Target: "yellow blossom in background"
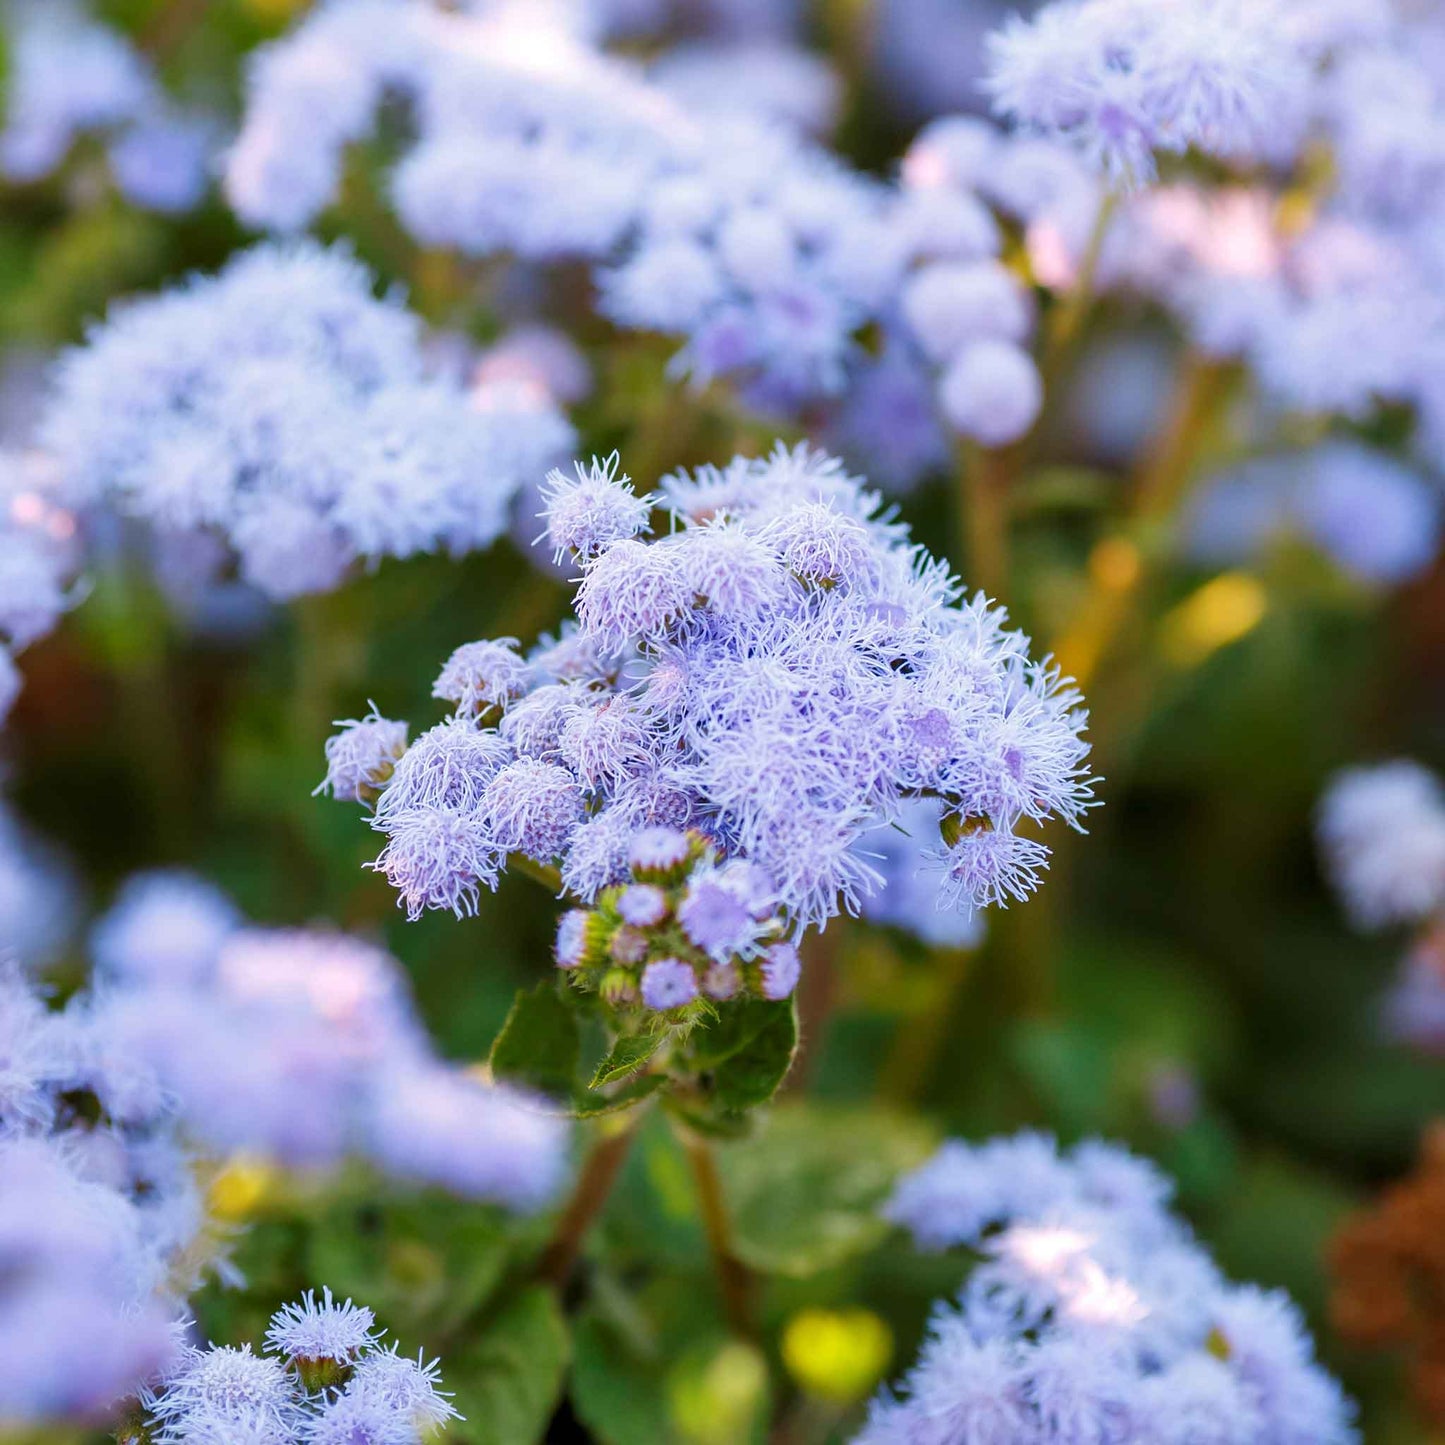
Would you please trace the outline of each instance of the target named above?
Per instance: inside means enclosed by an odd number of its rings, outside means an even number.
[[[277,1171],[268,1161],[256,1155],[238,1154],[225,1164],[212,1180],[208,1192],[209,1211],[218,1221],[233,1222],[246,1219],[262,1204],[277,1182]]]
[[[1161,650],[1168,661],[1181,668],[1197,666],[1219,649],[1241,639],[1256,627],[1265,615],[1268,605],[1267,594],[1258,580],[1242,572],[1227,572],[1205,584],[1163,618],[1160,628]]]
[[[864,1308],[836,1310],[811,1308],[798,1311],[788,1322],[782,1338],[782,1354],[786,1368],[803,1390],[819,1398],[837,1404],[851,1404],[867,1396],[881,1380],[893,1353],[892,1333],[883,1318]]]

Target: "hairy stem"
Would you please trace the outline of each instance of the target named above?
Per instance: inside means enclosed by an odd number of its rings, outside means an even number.
[[[569,1200],[540,1259],[537,1270],[538,1278],[562,1291],[569,1283],[588,1233],[602,1212],[623,1167],[645,1110],[637,1109],[622,1117],[606,1116],[599,1122],[600,1137],[585,1160]]]
[[[750,1271],[733,1253],[731,1226],[713,1148],[708,1140],[686,1129],[678,1129],[679,1137],[688,1156],[697,1189],[701,1214],[727,1321],[731,1330],[742,1339],[756,1339],[752,1302],[754,1280]]]

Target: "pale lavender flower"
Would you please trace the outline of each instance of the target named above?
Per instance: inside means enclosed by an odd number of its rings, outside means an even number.
[[[344,251],[301,244],[259,247],[236,258],[220,274],[118,309],[61,363],[43,431],[65,478],[82,496],[105,497],[161,528],[209,528],[229,540],[246,577],[270,596],[285,598],[333,587],[363,559],[485,547],[504,531],[509,503],[526,475],[543,470],[568,432],[550,405],[524,415],[478,410],[460,384],[426,377],[418,322],[393,298],[377,301],[368,272]]]
[[[159,104],[141,113],[127,130],[112,142],[108,154],[118,189],[135,205],[167,215],[181,215],[198,207],[208,187],[216,138],[216,124],[208,118],[178,112]]]
[[[1346,1445],[1355,1440],[1351,1406],[1316,1361],[1295,1309],[1284,1296],[1226,1282],[1186,1227],[1167,1211],[1170,1185],[1153,1167],[1113,1146],[1088,1141],[1066,1156],[1046,1137],[1026,1135],[974,1147],[952,1140],[929,1163],[902,1180],[887,1211],[927,1249],[965,1244],[979,1256],[955,1302],[938,1306],[921,1353],[896,1394],[887,1390],[875,1401],[859,1445],[938,1438],[932,1427],[947,1421],[948,1439],[971,1442],[1148,1440],[1177,1445],[1206,1440],[1242,1445],[1283,1445],[1288,1442]]]
[[[342,720],[335,725],[343,730],[329,738],[324,746],[328,772],[316,792],[326,791],[337,800],[367,802],[390,780],[397,761],[407,750],[408,725],[381,717],[374,705],[364,718]]]
[[[967,824],[952,856],[942,857],[944,901],[965,910],[1029,892],[1047,851],[1015,829],[1057,815],[1075,826],[1090,802],[1081,698],[1052,667],[1029,663],[1028,645],[981,596],[961,607],[946,567],[917,550],[877,497],[830,459],[802,448],[770,455],[663,480],[659,496],[673,529],[654,541],[631,535],[632,521],[585,559],[577,597],[578,631],[568,643],[566,670],[532,657],[531,692],[513,701],[495,729],[451,723],[422,736],[398,764],[376,807],[375,825],[392,839],[381,861],[413,913],[425,906],[471,907],[508,852],[560,863],[563,887],[587,904],[626,881],[686,890],[670,903],[701,962],[746,962],[763,941],[859,907],[881,880],[857,840],[925,793]],[[557,501],[567,511],[575,490],[567,482]],[[658,823],[698,827],[694,839]]]
[[[546,861],[564,852],[572,831],[582,819],[584,811],[582,791],[572,773],[558,765],[521,758],[501,769],[487,786],[480,802],[489,835],[503,852],[520,852]]]
[[[596,458],[587,470],[578,462],[573,479],[556,469],[549,473],[542,495],[546,510],[546,536],[558,561],[570,555],[586,563],[617,541],[633,537],[647,529],[651,507],[650,498],[635,495],[629,477],[619,473],[620,457],[615,453],[600,462]]]
[[[559,918],[554,946],[554,954],[557,966],[565,969],[576,968],[581,964],[586,950],[588,911],[584,909],[570,909]]]
[[[1417,763],[1399,760],[1368,767],[1351,768],[1336,776],[1318,806],[1317,835],[1327,874],[1355,924],[1364,930],[1421,920],[1445,904],[1445,795],[1436,776]]]
[[[762,997],[776,1001],[788,998],[793,994],[801,975],[801,960],[797,947],[791,943],[785,941],[772,944],[765,948],[760,956],[759,967]]]
[[[594,383],[590,364],[575,342],[563,331],[542,324],[530,323],[513,327],[477,357],[472,379],[474,386],[483,388],[500,385],[525,386],[562,405],[576,405],[591,395]]]
[[[1014,274],[996,261],[981,261],[970,264],[936,263],[923,267],[911,276],[900,298],[904,317],[925,353],[934,363],[947,363],[977,340],[994,340],[1024,345],[1031,335],[1034,320],[1030,297]]]
[[[64,493],[51,461],[38,452],[0,451],[0,645],[6,653],[5,681],[0,687],[10,698],[0,710],[1,721],[21,686],[13,657],[52,631],[77,599],[77,590],[70,585],[78,567],[77,525],[74,515],[64,503]]]
[[[666,958],[649,963],[642,973],[641,994],[643,1002],[650,1008],[661,1011],[682,1007],[696,999],[699,991],[696,973],[690,965],[676,958]]]
[[[998,112],[1026,127],[1072,142],[1115,181],[1149,180],[1153,177],[1155,153],[1194,149],[1226,159],[1250,160],[1269,144],[1271,130],[1302,129],[1308,97],[1308,69],[1276,6],[1243,4],[1238,0],[1204,0],[1188,7],[1160,6],[1145,0],[1059,0],[1028,21],[1015,18],[991,39],[989,87]]]
[[[921,798],[906,804],[897,822],[880,826],[861,836],[857,846],[883,876],[883,886],[863,902],[863,916],[870,921],[908,931],[933,948],[971,948],[980,944],[985,930],[979,911],[962,911],[941,908],[937,880],[937,850],[942,808],[936,803]]]
[[[1445,970],[1442,966],[1440,939],[1428,933],[1408,951],[1381,1002],[1380,1013],[1383,1034],[1392,1042],[1406,1045],[1433,1056],[1445,1051]]]
[[[815,136],[826,136],[836,124],[842,96],[841,80],[827,61],[813,51],[767,39],[721,43],[717,39],[674,45],[651,65],[648,78],[663,92],[694,114],[753,117],[785,125]]]
[[[1023,901],[1041,884],[1040,870],[1047,867],[1048,850],[1037,841],[1019,836],[1006,825],[969,830],[950,848],[933,856],[945,868],[941,895],[951,906],[964,911],[996,905],[1006,907],[1010,900]]]
[[[78,4],[51,0],[47,3],[12,5],[8,18],[14,29],[7,38],[9,54],[6,117],[0,136],[0,169],[10,181],[31,182],[43,178],[62,163],[78,135],[88,131],[104,131],[123,124],[144,109],[155,84],[144,62],[120,35],[94,22]]]
[[[273,1314],[265,1339],[267,1349],[290,1359],[346,1361],[376,1343],[375,1316],[369,1308],[354,1305],[349,1297],[344,1303],[336,1303],[329,1287],[324,1287],[319,1303],[314,1291],[308,1291],[297,1301],[286,1305]]]
[[[384,874],[413,921],[428,909],[445,909],[461,917],[476,914],[480,887],[495,888],[503,859],[488,833],[474,817],[446,807],[422,805],[389,815],[385,824],[388,840],[372,867]]]
[[[689,856],[690,844],[685,834],[675,829],[664,827],[650,827],[636,833],[631,842],[629,861],[640,877],[646,878],[655,874],[666,875],[681,867]]]
[[[516,650],[516,638],[504,638],[499,640],[468,643],[458,648],[447,661],[433,688],[433,696],[456,704],[458,715],[472,715],[505,708],[528,690],[529,666]]]
[[[651,927],[661,922],[668,910],[666,895],[659,887],[647,884],[635,884],[625,889],[619,898],[617,904],[618,913],[626,923],[638,927]],[[689,899],[693,896],[693,884],[689,886]]]
[[[394,1068],[379,1077],[374,1085],[367,1126],[367,1152],[389,1175],[446,1188],[464,1198],[493,1201],[514,1210],[530,1212],[543,1208],[556,1195],[567,1174],[567,1121],[543,1112],[539,1102],[510,1089],[486,1083],[457,1068],[426,1064]]]
[[[395,1345],[382,1349],[374,1332],[372,1311],[350,1304],[337,1306],[326,1289],[319,1307],[312,1291],[276,1313],[264,1344],[271,1353],[254,1354],[251,1345],[187,1348],[180,1363],[147,1388],[141,1399],[146,1427],[161,1441],[185,1445],[412,1445],[458,1414],[440,1385],[439,1363],[400,1356]]]
[[[1043,402],[1043,383],[1031,356],[1020,347],[1006,341],[985,339],[969,344],[952,359],[939,383],[939,405],[945,419],[955,430],[987,447],[1003,447],[1025,436],[1039,416]]]
[[[753,890],[750,879],[738,870],[748,869],[750,865],[733,863],[720,869],[693,873],[678,909],[678,920],[690,942],[718,962],[737,957],[748,958],[756,949],[764,933],[768,916],[772,912],[770,890]]]
[[[152,1070],[192,1134],[221,1150],[252,1149],[300,1167],[329,1167],[351,1156],[368,1160],[389,1174],[522,1210],[541,1207],[565,1171],[565,1125],[510,1091],[489,1085],[433,1058],[411,1006],[402,969],[389,955],[354,938],[318,932],[247,929],[229,935],[207,973],[191,977],[126,976],[97,1000],[96,1026],[122,1059]]]
[[[222,889],[191,873],[174,870],[135,874],[125,882],[112,905],[91,931],[90,948],[97,976],[109,984],[183,986],[197,984],[209,977],[225,941],[243,924],[240,912]]]

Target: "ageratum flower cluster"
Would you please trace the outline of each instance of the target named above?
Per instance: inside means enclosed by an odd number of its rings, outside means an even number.
[[[494,1086],[436,1058],[411,1006],[402,969],[388,953],[342,933],[246,927],[227,898],[209,885],[185,875],[153,874],[133,879],[94,934],[98,987],[94,1009],[113,1046],[150,1085],[174,1101],[190,1136],[214,1151],[251,1150],[298,1168],[326,1168],[358,1156],[394,1178],[444,1187],[460,1195],[529,1211],[547,1203],[566,1172],[566,1127],[513,1090]]]
[[[180,109],[168,99],[150,63],[118,33],[95,21],[78,0],[5,0],[0,9],[8,62],[5,111],[0,134],[0,174],[12,183],[35,183],[59,169],[81,137],[92,136],[105,143],[112,177],[123,196],[137,206],[173,215],[197,206],[207,187],[216,126],[204,114]]]
[[[556,553],[581,567],[574,625],[524,659],[512,640],[466,644],[448,661],[435,689],[456,711],[394,759],[397,734],[368,719],[379,795],[371,823],[389,840],[377,862],[413,918],[429,907],[470,914],[514,853],[559,868],[567,891],[585,903],[627,879],[637,835],[652,826],[699,829],[723,860],[752,864],[759,892],[795,932],[857,908],[882,881],[857,840],[918,796],[942,801],[942,830],[931,851],[939,905],[967,910],[1028,896],[1049,853],[1031,831],[1054,814],[1076,826],[1091,800],[1081,698],[982,595],[960,603],[958,583],[881,509],[879,497],[822,453],[779,447],[769,456],[667,477],[657,497],[639,497],[613,461],[549,479],[546,534]],[[354,733],[332,747],[333,783],[339,793],[360,796]],[[667,532],[649,542],[654,507],[667,519]]]
[[[143,1394],[117,1434],[123,1445],[156,1438],[179,1442],[256,1442],[262,1445],[420,1445],[440,1427],[459,1415],[440,1386],[438,1362],[401,1355],[396,1346],[382,1348],[372,1310],[347,1301],[338,1304],[326,1288],[319,1301],[313,1291],[273,1314],[261,1354],[250,1346],[186,1348],[173,1368]]]
[[[684,1009],[703,997],[721,1002],[745,993],[776,1001],[791,996],[801,972],[797,947],[786,939],[768,876],[744,859],[719,863],[717,850],[702,833],[653,827],[638,833],[628,856],[629,881],[602,889],[592,909],[570,909],[559,922],[555,952],[558,966],[569,971],[573,980],[618,1008],[638,1003],[658,1012]]]
[[[1416,931],[1382,1004],[1383,1031],[1393,1040],[1436,1054],[1445,1046],[1445,791],[1436,775],[1418,763],[1403,759],[1344,770],[1333,779],[1318,808],[1317,833],[1324,870],[1354,924],[1364,931],[1410,924]]]
[[[455,381],[427,374],[419,321],[394,297],[376,300],[368,272],[341,248],[263,245],[234,259],[217,277],[199,278],[166,295],[120,308],[60,365],[44,434],[68,484],[83,496],[108,499],[165,532],[219,534],[235,552],[244,578],[275,599],[333,589],[358,562],[442,550],[460,553],[489,546],[506,528],[509,505],[524,477],[538,474],[570,446],[570,428],[549,401],[508,386],[503,394],[473,395]]]
[[[1297,1311],[1283,1293],[1228,1282],[1167,1204],[1173,1187],[1151,1165],[1108,1143],[1086,1142],[1064,1155],[1048,1137],[1026,1134],[973,1147],[955,1140],[900,1184],[886,1212],[926,1249],[966,1246],[980,1256],[955,1302],[938,1307],[922,1352],[899,1391],[877,1399],[856,1445],[946,1441],[954,1445],[1073,1445],[1083,1441],[1133,1445],[1344,1445],[1355,1438],[1350,1403],[1317,1362]]]
[[[84,994],[58,1012],[10,965],[0,968],[0,1273],[7,1283],[0,1295],[0,1418],[8,1422],[92,1415],[134,1388],[170,1358],[175,1346],[171,1325],[183,1306],[173,1291],[192,1288],[206,1254],[203,1207],[172,1105],[149,1072],[123,1048]]]

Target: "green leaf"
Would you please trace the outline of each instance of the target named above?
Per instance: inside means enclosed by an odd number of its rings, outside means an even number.
[[[577,1416],[602,1445],[636,1445],[644,1441],[665,1442],[673,1433],[665,1386],[665,1362],[658,1352],[625,1340],[617,1328],[594,1311],[587,1311],[578,1319],[575,1334],[575,1356],[571,1380],[571,1399]]]
[[[319,1220],[307,1243],[307,1276],[327,1281],[339,1294],[366,1300],[398,1331],[410,1335],[445,1331],[482,1305],[499,1283],[512,1249],[514,1231],[497,1212],[445,1196],[426,1195],[377,1207],[374,1201],[340,1203]]]
[[[876,1109],[837,1109],[790,1103],[775,1109],[752,1138],[718,1145],[718,1161],[734,1231],[733,1247],[739,1259],[760,1272],[800,1277],[831,1268],[874,1247],[889,1229],[878,1212],[900,1172],[923,1162],[937,1142],[931,1130],[912,1118]]]
[[[555,1295],[549,1289],[534,1287],[521,1294],[499,1314],[465,1352],[453,1352],[448,1363],[447,1384],[456,1391],[456,1407],[467,1418],[449,1429],[447,1437],[473,1445],[535,1445],[542,1437],[559,1401],[570,1354],[570,1342],[566,1323]]]
[[[580,1039],[576,1016],[553,982],[547,980],[531,990],[518,990],[513,1006],[491,1049],[490,1062],[494,1077],[556,1096],[569,1096],[573,1090],[580,1052]]]
[[[769,1010],[769,1015],[748,1040],[719,1063],[713,1073],[713,1102],[722,1113],[738,1114],[768,1102],[776,1092],[791,1067],[798,1040],[796,1018],[793,1005],[790,1001],[757,1005],[758,1009]]]
[[[750,999],[719,1005],[715,1016],[699,1024],[688,1037],[688,1048],[691,1064],[697,1071],[710,1071],[748,1046],[769,1026],[775,1024],[779,1014],[791,1012],[791,1001],[775,1002]]]
[[[662,1088],[668,1082],[663,1075],[645,1075],[610,1093],[605,1093],[589,1090],[579,1090],[572,1102],[570,1113],[577,1118],[589,1118],[624,1111],[640,1103]]]
[[[618,1039],[609,1052],[598,1065],[590,1082],[589,1088],[596,1089],[636,1073],[657,1051],[666,1036],[662,1031],[645,1034],[626,1035]]]

